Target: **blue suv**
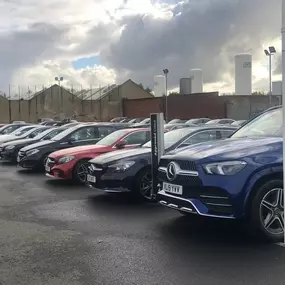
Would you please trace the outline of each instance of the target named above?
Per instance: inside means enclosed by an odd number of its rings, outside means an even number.
[[[275,107],[266,111],[239,129],[227,139],[220,141],[215,141],[197,144],[175,152],[169,153],[161,158],[158,171],[159,187],[157,198],[160,204],[177,210],[186,215],[196,214],[202,216],[230,219],[246,219],[250,224],[252,230],[259,235],[271,241],[277,242],[283,240],[284,228],[283,167],[283,141],[282,137],[283,117],[281,107]]]

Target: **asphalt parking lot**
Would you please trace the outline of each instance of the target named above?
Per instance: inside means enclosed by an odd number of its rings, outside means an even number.
[[[0,179],[1,183],[0,202],[0,284],[58,285],[73,284],[123,284],[161,284],[226,285],[250,284],[283,285],[285,281],[285,248],[274,245],[257,243],[248,236],[239,223],[210,221],[190,221],[174,211],[152,204],[133,204],[127,196],[113,196],[97,193],[87,188],[75,186],[66,182],[51,180],[39,173],[34,174],[24,171],[19,171],[16,167],[1,163],[0,168]]]

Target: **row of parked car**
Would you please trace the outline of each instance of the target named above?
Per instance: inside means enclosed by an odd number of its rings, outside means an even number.
[[[208,118],[195,118],[193,119],[186,120],[178,119],[173,119],[169,122],[165,122],[169,128],[173,127],[175,125],[178,127],[184,127],[196,125],[201,125],[205,124],[214,125],[231,125],[239,127],[245,124],[247,120],[235,120],[228,118],[218,119],[214,119],[212,120]],[[133,118],[121,117],[117,117],[110,120],[110,122],[115,123],[123,123],[133,127],[144,127],[150,125],[150,118]]]
[[[240,128],[226,124],[206,124],[169,130],[165,128],[165,155],[161,158],[158,170],[159,190],[154,199],[152,195],[151,154],[150,128],[127,128],[123,123],[81,123],[56,127],[37,125],[23,125],[7,135],[7,130],[16,124],[8,125],[0,128],[0,159],[17,163],[20,167],[32,170],[43,169],[48,177],[55,179],[69,179],[98,191],[109,193],[128,192],[137,200],[156,202],[162,205],[176,210],[190,217],[196,216],[224,219],[244,219],[254,233],[271,241],[279,241],[283,238],[284,228],[283,169],[282,140],[282,111],[279,106],[268,110]]]

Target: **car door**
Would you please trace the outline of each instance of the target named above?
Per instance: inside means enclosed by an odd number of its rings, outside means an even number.
[[[183,141],[180,145],[176,147],[176,149],[188,146],[199,143],[218,139],[218,135],[216,130],[202,130],[192,135]]]
[[[124,139],[126,142],[125,148],[131,148],[136,147],[142,145],[150,140],[150,131],[148,130],[143,130],[141,131],[137,131],[132,133],[125,136]]]

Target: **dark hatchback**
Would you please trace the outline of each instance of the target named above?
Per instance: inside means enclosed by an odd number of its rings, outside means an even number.
[[[87,178],[89,187],[103,190],[110,193],[119,192],[130,192],[136,196],[137,198],[149,200],[150,198],[151,186],[151,143],[149,142],[137,149],[116,151],[114,152],[101,155],[89,161],[90,164],[88,169],[89,173]],[[215,127],[206,127],[184,128],[168,132],[164,134],[165,146],[165,151],[167,152],[201,142],[225,138],[232,134],[237,129],[234,127],[230,127],[219,126]]]
[[[116,130],[120,129],[120,126],[113,124],[95,123],[90,124],[81,124],[65,130],[51,139],[42,141],[23,148],[18,152],[18,156],[17,161],[19,166],[24,168],[31,169],[44,168],[45,161],[49,154],[55,151],[60,150],[66,148],[76,147],[77,146],[94,144],[107,135],[115,131]]]
[[[17,159],[18,153],[20,149],[38,142],[46,140],[49,140],[61,132],[67,129],[63,127],[59,128],[52,128],[43,126],[42,130],[43,131],[38,134],[34,134],[30,135],[30,138],[21,139],[1,144],[0,147],[0,156],[1,160],[3,160],[13,162],[17,162]]]

